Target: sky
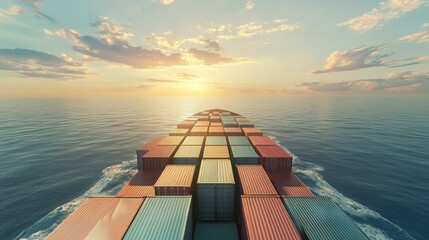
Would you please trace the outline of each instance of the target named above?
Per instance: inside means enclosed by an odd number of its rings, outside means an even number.
[[[0,97],[69,97],[102,96],[223,96],[235,95],[256,96],[322,95],[365,96],[429,95],[429,0],[400,0],[370,1],[332,0],[328,1],[310,0],[297,1],[245,0],[112,0],[108,1],[94,0],[1,0],[0,8]]]

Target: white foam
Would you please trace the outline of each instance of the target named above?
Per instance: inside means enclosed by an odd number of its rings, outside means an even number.
[[[23,232],[17,237],[14,239],[27,240],[27,239],[36,240],[43,239],[52,231],[71,213],[91,195],[114,195],[124,184],[131,176],[135,174],[136,170],[133,170],[135,164],[135,160],[131,160],[129,161],[123,161],[122,163],[105,168],[102,172],[102,175],[99,181],[97,181],[95,185],[88,190],[81,196],[71,201],[56,208],[50,212],[44,217]]]

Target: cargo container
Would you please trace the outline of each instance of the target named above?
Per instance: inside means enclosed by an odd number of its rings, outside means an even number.
[[[255,126],[254,124],[248,121],[241,121],[243,122],[238,122],[239,126],[239,127],[244,128],[254,128]]]
[[[193,223],[192,218],[192,211],[191,196],[162,196],[164,197],[156,196],[154,197],[148,197],[142,205],[135,218],[123,239],[126,240],[136,240],[140,239],[149,240],[192,240],[192,227]]]
[[[181,145],[178,149],[173,158],[173,162],[176,164],[190,164],[197,165],[201,156],[201,154],[202,146],[187,146]]]
[[[196,226],[194,236],[194,240],[239,240],[238,232],[236,223],[206,223],[200,222],[196,224]]]
[[[184,138],[184,136],[168,136],[166,137],[158,143],[158,145],[165,146],[175,146],[180,145]]]
[[[234,127],[224,127],[224,131],[226,136],[243,136],[244,134],[241,129],[242,128]]]
[[[278,195],[276,190],[272,184],[267,174],[261,165],[236,165],[240,186],[239,188],[242,195],[267,195],[276,196]]]
[[[190,132],[189,135],[194,136],[206,136],[208,131],[208,127],[193,127]]]
[[[220,116],[220,112],[214,111],[216,112],[212,112],[212,115],[215,116]]]
[[[213,136],[225,136],[224,129],[223,127],[209,127],[209,130],[208,135]]]
[[[235,221],[235,182],[230,160],[228,159],[202,159],[201,166],[197,182],[197,219],[201,221]]]
[[[175,128],[177,129],[173,129],[169,134],[169,136],[183,136],[187,135],[187,134],[189,131],[189,129],[185,128]]]
[[[257,240],[276,240],[280,239],[297,240],[301,239],[300,235],[293,222],[288,214],[279,197],[267,196],[241,196],[242,222],[242,240]]]
[[[249,120],[247,118],[239,116],[240,117],[235,117],[235,120],[238,122],[249,122]]]
[[[297,228],[305,239],[318,239],[322,240],[339,239],[368,240],[366,236],[342,210],[330,198],[317,196],[319,197],[287,197],[283,199],[285,205]]]
[[[238,127],[238,123],[234,121],[222,121],[223,126],[226,127],[232,128],[234,127]]]
[[[155,195],[159,196],[160,195],[166,196],[166,195],[170,196],[177,195],[192,195],[192,184],[194,179],[195,167],[194,165],[167,165],[157,181],[154,186],[155,191]]]
[[[208,136],[207,138],[206,136],[206,141],[205,145],[208,146],[225,146],[227,145],[227,141],[225,136]]]
[[[193,116],[186,118],[185,121],[194,121],[194,124],[198,119],[198,117],[196,116]]]
[[[127,230],[137,213],[145,198],[129,198],[107,197],[90,197],[58,226],[53,232],[48,235],[45,239],[50,240],[64,240],[87,239],[98,240],[96,239],[111,240],[121,240],[125,234]]]
[[[158,145],[153,148],[147,153],[142,157],[142,169],[138,169],[141,170],[148,171],[159,170],[163,170],[167,164],[171,163],[172,159],[172,157],[177,147],[178,146],[162,146]]]
[[[292,156],[291,156],[284,150],[279,146],[277,145],[275,146],[256,146],[256,149],[258,153],[261,157],[262,163],[266,171],[271,172],[281,171],[290,172],[292,167]]]
[[[207,115],[208,116],[204,116],[200,115],[199,117],[198,115],[198,121],[209,121],[209,116]]]
[[[266,136],[250,136],[248,137],[252,145],[252,146],[256,147],[257,146],[273,146],[277,145],[270,137]]]
[[[231,116],[231,113],[226,111],[222,111],[221,114],[223,116]]]
[[[262,136],[263,134],[263,132],[259,129],[255,127],[252,127],[248,128],[242,128],[242,132],[243,131],[245,136]]]
[[[221,122],[221,117],[217,115],[216,116],[214,115],[212,116],[210,116],[209,120],[212,122]]]
[[[183,121],[178,124],[177,123],[177,128],[185,128],[189,129],[193,127],[196,121],[197,120],[187,120]]]
[[[227,146],[207,146],[207,144],[204,148],[203,158],[218,159],[224,158],[228,159],[230,158],[228,148]]]
[[[268,172],[267,174],[275,187],[280,196],[284,197],[289,196],[313,196],[313,194],[307,187],[294,173],[290,172]]]
[[[150,171],[144,172],[140,171],[118,192],[117,196],[120,197],[139,197],[154,196],[155,194],[154,185],[158,179],[162,171]]]
[[[148,142],[136,150],[137,159],[137,163],[138,169],[142,169],[142,156],[155,146],[166,137],[164,136],[160,136],[152,139]]]
[[[210,125],[210,127],[222,127],[223,126],[221,122],[211,122]]]
[[[229,136],[228,139],[229,145],[234,146],[249,146],[251,145],[247,137],[243,136]]]
[[[241,146],[231,145],[231,150],[233,162],[235,164],[259,164],[260,160],[259,156],[257,154],[252,146]]]
[[[221,120],[224,121],[235,121],[235,117],[231,116],[221,116]]]
[[[202,146],[204,142],[204,136],[187,136],[184,141],[183,140],[182,146]]]
[[[210,121],[197,121],[194,126],[197,127],[208,127],[210,125]]]

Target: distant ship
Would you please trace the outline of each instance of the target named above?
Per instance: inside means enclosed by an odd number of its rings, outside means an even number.
[[[137,149],[137,163],[138,173],[114,196],[91,196],[53,231],[46,239],[71,240],[85,239],[106,240],[138,240],[199,239],[203,240],[252,239],[268,240],[273,239],[342,239],[347,240],[368,238],[354,223],[329,197],[315,196],[311,191],[292,171],[293,157],[246,118],[236,113],[220,109],[212,109],[197,113],[181,122],[166,136],[156,137]]]

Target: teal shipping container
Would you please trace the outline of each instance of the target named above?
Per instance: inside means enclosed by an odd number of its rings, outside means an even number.
[[[242,122],[238,122],[240,128],[241,127],[255,127],[255,125],[249,121],[244,121]]]
[[[234,146],[249,146],[251,145],[250,142],[247,137],[243,136],[230,136],[228,137],[229,145]]]
[[[205,145],[212,146],[225,146],[227,145],[227,141],[225,136],[207,136],[206,139]]]
[[[235,183],[231,163],[229,159],[202,159],[201,166],[197,182],[197,219],[201,221],[235,221]]]
[[[220,240],[218,239],[225,240],[239,240],[238,232],[236,223],[235,222],[233,223],[197,223],[196,226],[194,236],[194,240]]]
[[[178,149],[174,156],[173,161],[176,164],[192,164],[197,165],[199,161],[201,154],[202,146],[185,146],[181,145]]]
[[[289,213],[297,228],[300,232],[303,239],[316,239],[320,240],[337,239],[343,239],[366,240],[368,239],[365,234],[361,231],[344,211],[328,197],[322,197],[319,196],[315,197],[285,197],[283,201]]]
[[[155,197],[147,197],[130,226],[123,239],[126,240],[138,240],[142,239],[149,240],[157,240],[161,239],[166,240],[192,240],[192,213],[191,196],[165,196],[161,197],[157,196]]]
[[[252,146],[231,146],[232,155],[234,164],[259,164],[259,157]]]

